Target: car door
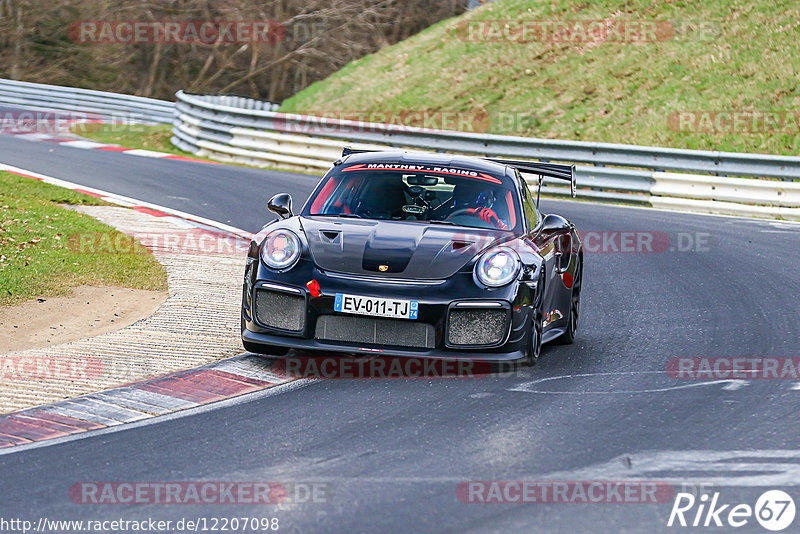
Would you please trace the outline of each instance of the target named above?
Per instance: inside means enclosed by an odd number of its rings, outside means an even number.
[[[554,313],[553,321],[558,320],[558,314],[565,318],[569,309],[563,307],[569,302],[570,290],[564,285],[562,274],[571,260],[571,235],[568,221],[556,215],[543,215],[535,205],[533,194],[527,186],[523,185],[521,192],[525,216],[528,221],[530,232],[530,240],[538,247],[545,262],[545,289],[542,311],[546,319],[550,313]]]

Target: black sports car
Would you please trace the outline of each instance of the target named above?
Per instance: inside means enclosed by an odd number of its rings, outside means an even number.
[[[542,343],[557,339],[570,344],[575,338],[579,316],[583,251],[578,232],[570,222],[557,214],[541,215],[537,202],[520,173],[537,174],[540,188],[544,176],[570,180],[575,195],[574,166],[401,151],[358,151],[345,148],[342,156],[323,177],[297,216],[292,213],[291,196],[279,193],[270,199],[267,207],[281,218],[266,225],[250,243],[243,289],[242,336],[245,348],[251,352],[281,355],[293,348],[357,354],[375,353],[426,358],[537,361]]]

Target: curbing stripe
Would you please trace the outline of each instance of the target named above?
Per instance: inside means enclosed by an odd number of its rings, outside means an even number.
[[[73,426],[67,425],[42,418],[21,414],[12,416],[18,419],[36,424],[40,426],[45,426],[59,430],[67,434],[72,434],[77,432],[81,432],[86,430]]]
[[[66,146],[76,148],[82,148],[91,149],[104,147],[109,145],[86,140],[74,140],[61,143],[62,146]]]
[[[40,419],[54,421],[62,424],[71,426],[76,428],[75,433],[103,428],[105,425],[68,416],[36,409],[16,413],[32,416]]]
[[[167,157],[168,153],[161,152],[148,150],[144,149],[129,149],[122,152],[126,155],[146,157],[153,158],[158,158]]]
[[[268,365],[264,359],[254,355],[250,355],[238,360],[222,360],[211,366],[215,369],[220,370],[230,373],[258,380],[268,380],[274,383],[278,383],[295,378],[284,374],[273,371],[271,363]]]
[[[64,401],[64,404],[68,407],[88,413],[95,414],[105,418],[115,420],[123,423],[138,420],[147,417],[148,414],[135,410],[102,402],[100,399],[95,398],[93,394]]]
[[[170,215],[164,212],[150,208],[142,206],[135,206],[131,208],[138,212],[150,215],[156,217],[170,217]]]
[[[133,149],[116,145],[106,144],[88,140],[76,135],[72,138],[59,137],[48,134],[30,133],[12,135],[15,137],[31,141],[54,143],[66,147],[82,149],[93,149],[118,152],[133,156],[153,158],[218,165],[220,163],[164,152],[141,149]]]
[[[273,361],[247,353],[187,371],[181,371],[116,388],[63,401],[47,406],[24,410],[0,417],[0,448],[6,448],[75,435],[161,416],[168,416],[172,413],[260,391],[291,382],[296,379],[278,379],[272,370]]]
[[[198,388],[190,382],[182,381],[177,377],[169,377],[145,383],[138,387],[142,389],[158,392],[192,401],[198,404],[204,404],[225,398],[223,395],[218,395]]]
[[[0,431],[0,439],[13,445],[18,445],[23,444],[30,443],[33,441],[25,438],[9,434],[1,433]]]
[[[115,389],[101,392],[98,394],[112,396],[116,398],[123,398],[130,399],[134,401],[155,406],[156,408],[165,410],[169,412],[198,406],[197,403],[172,396],[145,390],[138,387],[122,387]]]
[[[98,193],[93,192],[82,189],[74,189],[73,191],[97,198],[101,198],[102,200],[102,196]]]
[[[225,397],[234,396],[259,389],[258,387],[251,385],[226,379],[214,373],[214,371],[206,370],[194,374],[178,376],[178,380],[184,381],[210,392],[215,395],[221,395]]]
[[[42,408],[42,410],[55,414],[83,420],[98,424],[102,427],[114,426],[122,423],[119,421],[115,420],[79,410],[74,409],[74,406],[65,403],[58,404]]]
[[[33,441],[38,441],[66,436],[70,432],[64,432],[47,426],[25,421],[13,416],[4,418],[1,424],[3,429],[7,434]]]
[[[120,394],[114,394],[113,392],[105,393],[99,393],[93,394],[93,398],[105,403],[153,415],[160,415],[169,412],[169,409],[148,404],[137,401]]]
[[[267,387],[274,384],[276,382],[270,382],[262,380],[252,378],[242,375],[232,373],[227,371],[222,371],[214,368],[214,373],[222,377],[230,380],[261,387]]]
[[[224,163],[218,162],[212,161],[202,160],[185,156],[178,155],[172,154],[163,157],[163,159],[168,159],[180,161],[198,162],[203,163],[215,165],[220,165]]]

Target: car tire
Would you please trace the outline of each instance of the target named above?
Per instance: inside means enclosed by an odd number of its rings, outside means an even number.
[[[570,302],[570,307],[567,328],[565,332],[554,341],[558,344],[572,344],[575,340],[579,324],[580,310],[580,303],[582,279],[582,256],[578,255],[578,264],[576,270],[577,276],[573,279],[572,292]]]
[[[545,279],[545,272],[543,267],[539,277],[540,284],[538,282],[534,300],[534,304],[532,314],[532,323],[530,328],[529,341],[527,352],[527,357],[524,363],[527,366],[532,366],[536,364],[541,353],[543,330],[543,316],[542,307],[544,291],[543,283]]]

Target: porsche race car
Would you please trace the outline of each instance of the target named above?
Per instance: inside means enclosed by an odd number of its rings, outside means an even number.
[[[293,213],[291,197],[284,193],[271,197],[267,207],[280,218],[266,225],[252,240],[248,252],[241,311],[242,340],[247,351],[281,356],[292,349],[350,354],[379,354],[448,359],[473,359],[535,363],[545,342],[573,342],[579,325],[584,250],[576,227],[558,214],[542,214],[538,208],[539,189],[545,176],[570,181],[575,195],[575,166],[403,151],[361,151],[345,148],[342,156],[323,177],[298,213]],[[539,176],[535,198],[522,174]]]

